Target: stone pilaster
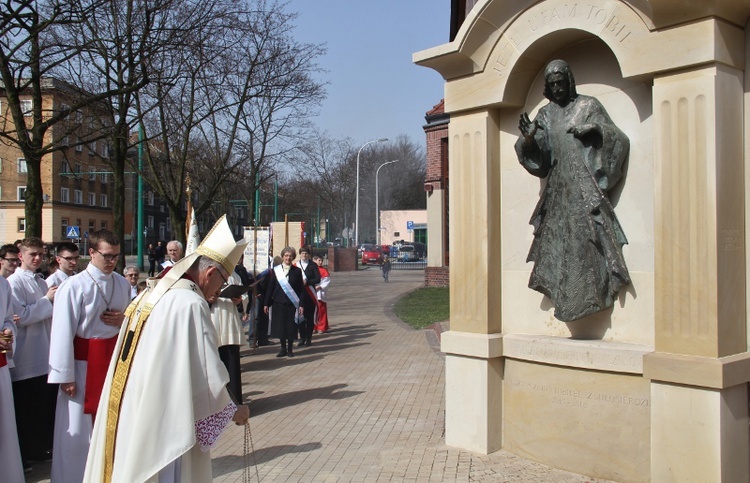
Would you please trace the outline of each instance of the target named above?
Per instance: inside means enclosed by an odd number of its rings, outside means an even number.
[[[450,242],[451,330],[442,335],[442,349],[446,354],[446,444],[469,449],[486,454],[500,449],[502,441],[502,407],[501,316],[501,271],[496,253],[500,248],[500,179],[498,135],[499,131],[496,120],[489,111],[452,116],[449,127],[450,217]]]
[[[747,458],[729,458],[730,453],[748,455],[748,418],[746,378],[737,376],[747,367],[745,304],[745,258],[743,122],[743,91],[742,72],[719,63],[689,70],[659,75],[654,79],[653,100],[655,135],[655,352],[644,357],[644,376],[651,379],[652,411],[651,481],[749,481]]]

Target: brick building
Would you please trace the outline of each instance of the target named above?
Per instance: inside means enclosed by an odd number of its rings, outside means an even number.
[[[424,188],[427,195],[427,223],[430,228],[431,235],[428,239],[427,260],[427,266],[425,270],[425,286],[449,286],[449,241],[448,237],[449,215],[448,182],[449,178],[448,167],[448,133],[449,115],[444,112],[444,105],[442,101],[425,114],[426,123],[423,127],[426,135],[426,176]]]
[[[113,213],[111,207],[113,184],[108,164],[109,148],[104,140],[92,140],[103,125],[102,116],[91,110],[72,112],[68,120],[58,123],[48,130],[45,143],[58,143],[67,147],[43,156],[41,166],[41,177],[44,204],[42,212],[43,228],[42,236],[45,241],[56,242],[67,240],[66,235],[69,226],[79,226],[81,232],[104,228],[112,229]],[[25,218],[24,203],[27,180],[27,165],[22,153],[15,144],[0,144],[0,241],[8,242],[25,237]],[[68,108],[69,100],[74,93],[66,84],[54,79],[45,79],[43,86],[42,110],[45,115]],[[13,130],[13,123],[5,97],[0,92],[0,120],[7,131]],[[32,99],[22,97],[23,108],[31,117]],[[83,142],[87,137],[91,138],[91,142]]]

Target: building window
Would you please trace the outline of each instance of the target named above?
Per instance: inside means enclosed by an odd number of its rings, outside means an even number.
[[[163,205],[161,205],[159,206],[160,210],[161,213],[165,213],[165,206]]]
[[[91,181],[95,181],[96,177],[96,167],[94,166],[89,166],[89,180]]]
[[[107,221],[101,221],[101,229],[107,229]]]
[[[2,173],[3,158],[0,158],[0,173]]]
[[[70,202],[69,193],[69,188],[66,188],[62,187],[61,190],[61,202],[68,203]]]
[[[25,218],[18,218],[18,232],[25,232]]]
[[[27,164],[25,159],[23,158],[18,158],[17,161],[17,169],[18,173],[24,174],[27,173]]]
[[[68,219],[66,218],[62,218],[61,221],[61,237],[63,238],[67,238],[68,224]]]
[[[95,230],[95,220],[91,219],[89,221],[88,227],[89,233],[93,233]]]
[[[74,203],[77,204],[82,204],[83,202],[82,191],[80,190],[75,190],[74,193]]]
[[[100,174],[101,183],[106,184],[108,183],[108,173],[104,172]]]
[[[80,111],[76,111],[74,115],[74,119],[75,123],[79,124],[82,123],[83,117],[82,113]]]
[[[149,206],[153,206],[154,204],[154,193],[153,191],[149,191],[147,194],[147,203]]]
[[[29,99],[27,100],[20,100],[21,110],[24,116],[31,116],[33,113],[33,100]]]
[[[77,163],[76,165],[75,163],[74,171],[76,174],[80,174],[82,170],[82,165]]]
[[[100,206],[103,207],[107,207],[108,199],[108,195],[106,194],[101,194],[100,197]]]
[[[154,216],[148,215],[147,218],[147,227],[153,229],[154,227]]]
[[[96,193],[90,192],[88,194],[88,200],[89,206],[96,206]]]
[[[17,189],[17,201],[23,201],[25,200],[26,186],[18,186]]]
[[[83,150],[82,144],[81,141],[80,136],[76,136],[76,142],[75,151],[78,152],[82,152]]]
[[[69,164],[67,160],[63,160],[61,164],[60,174],[66,174],[70,173],[70,169]]]
[[[101,145],[101,156],[104,158],[108,158],[109,156],[109,148],[107,144],[108,143],[102,142]]]
[[[97,147],[96,145],[96,141],[91,141],[89,144],[89,154],[92,155],[96,154],[97,150],[96,152]]]

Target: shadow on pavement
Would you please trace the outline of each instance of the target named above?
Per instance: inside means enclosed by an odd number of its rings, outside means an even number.
[[[303,404],[309,401],[321,399],[339,400],[355,396],[360,394],[364,391],[339,391],[349,385],[345,384],[337,384],[335,385],[290,392],[262,398],[253,399],[253,405],[252,414],[257,415],[300,404]]]
[[[253,465],[260,465],[277,458],[289,454],[309,452],[323,447],[320,442],[297,445],[285,445],[273,446],[266,448],[256,449],[253,454],[248,455],[249,467],[251,478],[254,478],[255,472]],[[214,471],[213,476],[215,477],[234,472],[244,467],[244,456],[228,455],[212,459],[212,463],[214,467],[223,467],[218,471]]]

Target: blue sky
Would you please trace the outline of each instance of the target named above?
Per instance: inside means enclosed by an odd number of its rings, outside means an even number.
[[[443,79],[436,71],[412,64],[412,53],[448,42],[449,30],[450,0],[380,0],[376,1],[292,0],[286,10],[299,13],[295,35],[298,41],[309,43],[325,43],[329,52],[319,60],[320,67],[328,71],[319,78],[329,83],[327,90],[328,95],[315,122],[321,130],[325,130],[334,138],[350,137],[358,143],[382,137],[394,138],[400,134],[407,134],[413,141],[424,143],[424,114],[443,98]]]

